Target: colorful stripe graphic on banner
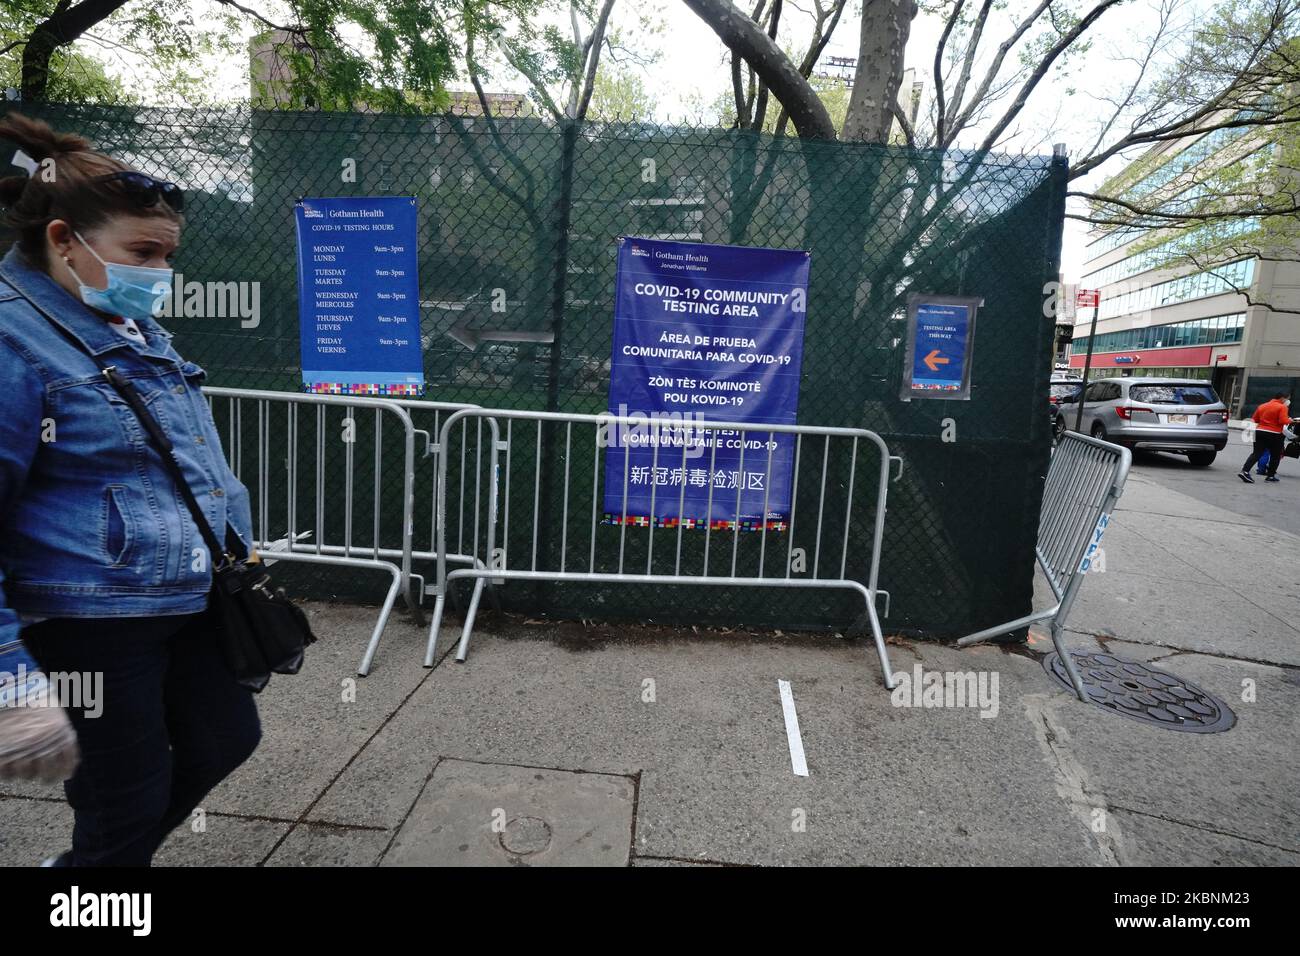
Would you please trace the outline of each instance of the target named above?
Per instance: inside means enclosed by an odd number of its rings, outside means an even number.
[[[746,520],[739,523],[739,531],[764,531],[778,532],[788,530],[788,523],[782,520],[770,520],[766,522],[755,520]],[[645,516],[628,515],[625,520],[621,513],[604,513],[603,523],[616,526],[624,524],[636,527],[649,527],[651,521]],[[680,526],[686,529],[692,529],[705,526],[703,522],[692,518],[683,519],[659,517],[654,520],[654,528],[659,529],[671,529]],[[709,524],[711,530],[735,531],[738,525],[734,520],[718,519]]]

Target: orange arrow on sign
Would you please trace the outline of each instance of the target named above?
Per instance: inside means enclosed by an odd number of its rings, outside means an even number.
[[[931,351],[923,360],[926,366],[932,371],[937,371],[939,366],[949,364],[950,359],[946,358],[941,358],[939,350],[936,349]]]

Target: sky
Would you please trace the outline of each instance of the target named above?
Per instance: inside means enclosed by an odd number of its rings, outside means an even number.
[[[1044,79],[1022,113],[1023,133],[1006,143],[1007,152],[1050,152],[1052,143],[1063,142],[1075,156],[1082,152],[1102,105],[1091,97],[1105,93],[1132,73],[1132,64],[1122,59],[1135,51],[1136,40],[1150,31],[1156,0],[1132,0],[1107,12],[1089,32],[1093,44],[1071,78],[1050,75]],[[731,85],[724,46],[681,0],[642,0],[616,5],[612,23],[636,45],[656,55],[653,63],[640,68],[645,86],[657,100],[656,120],[678,120],[699,115],[693,103],[712,102]],[[921,12],[912,23],[906,62],[926,85],[922,98],[932,97],[933,54],[943,28],[943,19]],[[802,47],[810,33],[811,0],[786,0],[781,42],[787,49]],[[1086,228],[1076,220],[1066,219],[1061,268],[1067,282],[1080,275]],[[823,57],[857,57],[860,18],[851,15],[857,0],[849,7]],[[213,87],[241,96],[248,88],[246,62],[212,61]],[[984,46],[991,48],[1010,31],[1006,20],[989,25]],[[491,84],[494,91],[525,92],[526,84],[520,76],[513,82],[503,78]],[[1165,0],[1181,4],[1186,17],[1195,16],[1210,0]],[[1072,184],[1072,188],[1086,187],[1119,170],[1120,164],[1112,163],[1095,176]],[[118,54],[117,72],[138,75],[127,55]],[[1027,10],[1028,0],[1010,0],[1010,13]],[[215,9],[214,0],[195,0],[198,10]],[[567,16],[555,18],[556,25],[568,32]],[[958,145],[975,145],[973,136]],[[659,27],[645,32],[644,23]]]
[[[1026,105],[1025,122],[1030,131],[1012,144],[1010,151],[1051,152],[1051,143],[1064,142],[1069,152],[1079,155],[1092,140],[1093,120],[1099,113],[1099,105],[1089,98],[1088,91],[1102,92],[1132,75],[1132,68],[1121,58],[1134,51],[1134,36],[1142,36],[1152,27],[1154,1],[1136,0],[1108,11],[1088,33],[1094,43],[1073,82],[1047,76]],[[697,17],[683,4],[674,0],[652,0],[664,13],[670,43],[664,45],[662,58],[647,74],[663,84],[663,100],[669,113],[685,112],[682,104],[702,75],[701,64],[718,65],[706,73],[710,96],[730,82],[723,66],[725,47],[711,31],[699,29]],[[933,57],[945,23],[941,18],[920,12],[912,24],[905,63],[927,84],[923,97],[932,96]],[[1087,226],[1077,220],[1066,219],[1061,268],[1067,282],[1076,281],[1081,273]],[[823,56],[857,57],[860,19],[845,16]],[[1122,163],[1112,163],[1093,176],[1072,184],[1071,189],[1095,185],[1122,168]],[[1185,5],[1187,17],[1204,8],[1205,4],[1195,0]],[[1006,33],[989,31],[995,46]],[[1080,91],[1068,101],[1064,94],[1069,87]],[[1018,12],[1026,7],[1013,1],[1012,9]],[[795,0],[796,5],[809,10],[810,4]],[[1070,109],[1061,109],[1062,102],[1072,103]],[[807,25],[797,32],[807,37]]]

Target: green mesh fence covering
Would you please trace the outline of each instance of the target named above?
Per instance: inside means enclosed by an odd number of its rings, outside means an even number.
[[[1054,325],[1044,314],[1044,287],[1057,277],[1065,182],[1065,164],[1049,157],[930,151],[856,144],[812,143],[736,131],[630,124],[559,126],[532,118],[181,110],[44,104],[24,111],[81,134],[144,171],[176,181],[187,190],[187,227],[175,267],[185,280],[259,283],[258,324],[216,316],[168,319],[181,353],[205,366],[214,385],[282,390],[300,387],[293,202],[303,196],[414,195],[419,200],[421,325],[428,399],[507,407],[588,412],[604,411],[609,381],[616,237],[630,235],[811,250],[812,259],[799,418],[805,424],[865,427],[877,431],[907,463],[902,479],[891,485],[880,582],[893,596],[886,630],[950,637],[1020,616],[1030,608],[1038,506],[1050,448],[1045,403]],[[861,611],[847,596],[808,591],[550,585],[505,588],[504,605],[536,613],[778,626],[844,626]],[[983,296],[974,346],[971,401],[899,401],[906,299],[910,291]],[[553,330],[554,346],[487,343],[468,350],[448,333],[456,329]],[[871,550],[868,484],[859,484],[864,502],[851,529],[849,572],[863,580]],[[591,487],[593,456],[586,448],[570,453],[573,487]],[[550,475],[564,472],[562,440],[543,443],[541,468]],[[520,481],[511,514],[532,519],[532,486]],[[832,463],[828,509],[844,494],[847,473]],[[539,508],[558,514],[561,482],[553,481]],[[327,571],[295,571],[323,588]],[[536,468],[531,451],[520,450],[517,468]],[[548,534],[541,547],[558,550],[558,535]]]

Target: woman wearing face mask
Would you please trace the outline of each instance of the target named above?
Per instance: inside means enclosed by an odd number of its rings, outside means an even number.
[[[169,831],[186,819],[206,794],[256,749],[261,730],[251,691],[237,683],[224,665],[207,611],[212,559],[175,485],[129,406],[105,379],[102,369],[113,365],[160,423],[210,525],[245,543],[252,540],[248,493],[230,471],[200,386],[204,371],[178,354],[152,312],[170,292],[171,263],[183,226],[181,190],[91,149],[87,141],[12,113],[0,122],[0,141],[13,143],[18,174],[0,180],[0,203],[11,248],[0,263],[0,375],[5,403],[0,432],[0,663],[18,660],[25,647],[46,674],[80,675],[82,697],[44,715],[53,744],[9,746],[8,752],[43,754],[45,759],[12,764],[9,772],[32,777],[73,763],[53,721],[65,713],[75,731],[81,762],[63,787],[76,816],[70,848],[53,865],[147,865]],[[6,715],[0,710],[0,772],[6,758]]]

